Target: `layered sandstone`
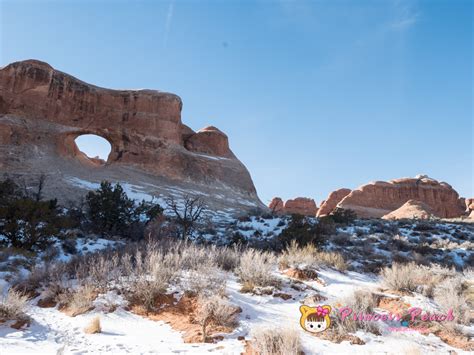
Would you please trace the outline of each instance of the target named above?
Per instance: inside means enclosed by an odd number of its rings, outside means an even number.
[[[265,208],[259,200],[249,173],[245,167],[235,156],[229,147],[228,137],[212,125],[196,132],[181,123],[182,100],[176,95],[155,90],[114,90],[102,88],[86,83],[53,68],[46,63],[34,60],[11,63],[0,70],[0,168],[7,173],[29,175],[40,171],[47,173],[53,171],[64,176],[80,176],[92,180],[121,178],[134,184],[143,182],[160,187],[167,185],[166,190],[176,186],[183,191],[206,191],[216,199],[221,198],[223,205],[234,204],[251,207]],[[94,134],[109,140],[112,150],[105,164],[95,159],[91,159],[80,152],[74,141],[81,134]]]
[[[315,216],[318,210],[316,203],[313,199],[301,197],[298,197],[294,199],[290,199],[285,202],[279,197],[273,198],[268,207],[275,213],[285,215],[296,214],[306,216]]]
[[[319,209],[318,210],[317,215],[318,217],[328,215],[332,212],[334,211],[334,210],[342,199],[348,195],[351,191],[351,190],[346,188],[342,188],[335,191],[331,192],[327,198],[327,199],[322,201]]]
[[[348,194],[337,206],[341,208],[353,210],[359,217],[366,218],[379,218],[399,208],[409,200],[416,200],[428,205],[434,216],[441,218],[450,218],[462,216],[464,213],[465,207],[457,192],[448,184],[444,182],[439,182],[426,176],[418,176],[414,178],[407,178],[395,179],[388,182],[379,181],[370,183],[362,186]]]
[[[426,204],[420,201],[414,200],[409,200],[399,208],[387,214],[381,218],[389,220],[406,219],[430,219],[434,217],[431,208]]]

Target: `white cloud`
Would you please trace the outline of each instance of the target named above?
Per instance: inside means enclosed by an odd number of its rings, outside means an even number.
[[[173,17],[174,7],[174,0],[172,0],[169,5],[166,17],[165,25],[164,38],[164,45],[166,48],[167,44],[169,35],[171,27]]]

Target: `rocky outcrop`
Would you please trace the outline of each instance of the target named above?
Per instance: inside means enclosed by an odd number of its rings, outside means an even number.
[[[474,198],[466,198],[465,201],[466,208],[466,212],[474,211]]]
[[[431,208],[426,204],[420,201],[414,200],[409,200],[399,208],[393,211],[382,217],[384,219],[390,220],[405,219],[430,219],[434,217]]]
[[[268,206],[272,213],[280,214],[283,213],[284,207],[284,203],[282,199],[278,197],[274,197],[271,201]]]
[[[287,200],[284,204],[282,198],[276,197],[272,199],[269,205],[270,210],[277,214],[286,215],[297,214],[305,216],[315,216],[318,210],[317,207],[316,202],[312,199],[301,197],[296,198]]]
[[[366,218],[379,218],[399,208],[408,201],[413,199],[424,203],[430,208],[434,216],[441,218],[452,218],[462,216],[464,213],[465,207],[457,192],[448,184],[444,182],[439,182],[426,176],[418,176],[414,178],[404,178],[392,180],[388,182],[379,181],[370,183],[362,186],[348,194],[337,206],[341,208],[353,210],[359,217]]]
[[[34,60],[13,63],[0,69],[0,166],[3,172],[26,175],[41,171],[70,176],[81,175],[91,181],[106,179],[115,180],[120,177],[133,184],[145,182],[149,185],[167,186],[166,190],[177,187],[181,190],[207,192],[216,199],[219,195],[223,204],[265,208],[258,198],[250,175],[245,167],[230,150],[227,136],[215,127],[207,127],[196,132],[181,123],[182,102],[178,95],[154,90],[114,90],[102,88],[86,83],[53,68],[46,63]],[[83,134],[94,134],[107,139],[112,146],[112,150],[105,164],[85,156],[75,145],[75,138]]]
[[[317,213],[317,217],[328,215],[336,208],[339,202],[351,192],[351,190],[346,188],[342,188],[337,190],[330,193],[326,200],[323,200]]]

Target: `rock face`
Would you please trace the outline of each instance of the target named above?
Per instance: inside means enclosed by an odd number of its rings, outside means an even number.
[[[240,205],[249,208],[265,208],[259,199],[249,173],[245,167],[230,150],[227,136],[215,127],[207,127],[196,132],[181,123],[182,101],[177,95],[153,90],[112,90],[93,86],[54,69],[46,63],[34,60],[13,63],[0,69],[0,165],[2,172],[27,175],[40,172],[59,174],[63,177],[79,175],[93,181],[104,179],[117,180],[119,176],[132,183],[146,182],[162,190],[178,187],[182,190],[207,192],[213,196],[219,195],[224,205]],[[89,158],[79,151],[74,141],[79,136],[85,134],[95,134],[108,140],[113,148],[105,164]]]
[[[284,207],[284,203],[282,199],[278,197],[274,197],[268,206],[272,213],[280,214],[283,213]]]
[[[382,217],[384,219],[392,220],[401,219],[429,219],[434,217],[431,208],[426,204],[420,201],[414,200],[409,200],[399,208]]]
[[[316,202],[312,199],[300,197],[293,199],[287,200],[284,204],[282,199],[278,197],[273,198],[268,207],[275,213],[284,215],[297,214],[305,216],[315,216],[318,210],[317,207]]]
[[[431,209],[434,216],[441,218],[452,218],[462,216],[464,213],[465,207],[457,192],[448,184],[443,182],[439,182],[426,176],[418,176],[414,178],[405,178],[397,179],[386,182],[380,181],[371,183],[362,186],[348,194],[338,205],[338,207],[354,210],[358,216],[364,218],[379,218],[399,208],[408,201],[413,199],[424,203]]]
[[[469,214],[469,212],[474,210],[474,198],[466,198],[465,201],[466,208],[466,212],[468,212]]]
[[[317,213],[318,217],[327,215],[331,213],[337,206],[339,202],[351,192],[351,190],[346,188],[342,188],[337,190],[330,193],[326,200],[323,200],[319,209]]]

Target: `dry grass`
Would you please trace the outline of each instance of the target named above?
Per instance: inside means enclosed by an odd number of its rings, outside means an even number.
[[[201,296],[198,301],[198,308],[196,314],[196,321],[202,326],[202,341],[206,343],[207,337],[207,327],[210,325],[228,327],[234,327],[237,323],[236,319],[239,309],[220,296],[215,295],[213,296]]]
[[[391,289],[399,291],[415,291],[419,285],[419,281],[423,276],[423,271],[420,266],[418,266],[414,263],[402,264],[398,263],[394,263],[391,267],[385,267],[381,272],[382,280],[384,285]]]
[[[377,297],[371,292],[363,290],[356,290],[352,296],[343,299],[336,302],[350,308],[354,312],[351,314],[364,314],[373,313],[373,309],[377,307]],[[357,330],[361,330],[377,334],[379,333],[379,329],[375,322],[368,322],[355,320],[350,316],[342,321],[339,317],[335,317],[332,327],[333,331],[339,334],[343,335],[356,332]]]
[[[101,333],[102,329],[101,328],[100,318],[101,317],[97,316],[95,317],[94,317],[88,325],[88,326],[84,328],[84,332],[87,334],[92,334]]]
[[[470,313],[471,310],[464,292],[466,288],[465,281],[460,275],[456,277],[448,278],[444,280],[434,288],[434,301],[440,306],[444,312],[452,311],[455,319],[454,322],[466,325],[469,325],[471,320]]]
[[[295,268],[300,269],[315,268],[319,266],[325,266],[334,268],[340,271],[344,271],[347,269],[347,265],[341,254],[333,252],[318,251],[316,247],[310,244],[303,247],[298,246],[297,242],[293,241],[291,243],[279,258],[279,263],[281,268]]]
[[[251,344],[253,349],[260,355],[286,355],[301,354],[301,343],[298,331],[296,329],[288,328],[264,328],[260,327],[252,330],[251,334],[252,338]]]
[[[97,292],[94,287],[89,285],[79,287],[76,291],[71,294],[67,295],[65,293],[65,297],[69,298],[69,301],[66,300],[67,304],[65,308],[66,313],[74,317],[78,315],[83,314],[93,309],[93,302],[97,296]]]
[[[250,289],[256,287],[277,286],[279,283],[273,273],[276,265],[276,259],[274,255],[268,252],[257,251],[249,248],[248,250],[244,251],[240,259],[240,265],[236,271],[236,272],[245,288]]]
[[[0,321],[6,321],[13,320],[18,322],[21,321],[26,321],[30,318],[26,315],[25,310],[27,305],[28,297],[17,291],[10,288],[4,296],[3,294],[3,290],[0,290],[0,295],[2,295],[0,298]]]

